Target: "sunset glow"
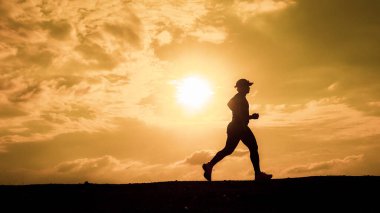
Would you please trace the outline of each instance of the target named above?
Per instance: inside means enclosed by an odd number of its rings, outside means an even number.
[[[197,77],[188,77],[181,80],[180,80],[177,86],[177,101],[185,107],[189,109],[199,109],[205,104],[208,102],[213,93],[208,82],[205,80],[201,78]]]

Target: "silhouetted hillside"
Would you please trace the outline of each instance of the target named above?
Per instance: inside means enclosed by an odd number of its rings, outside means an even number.
[[[176,212],[180,211],[203,212],[339,212],[380,212],[379,196],[380,188],[380,177],[368,176],[355,177],[351,176],[325,176],[321,177],[314,177],[279,179],[275,179],[267,183],[258,183],[251,181],[186,182],[167,182],[140,184],[126,184],[122,185],[108,184],[75,184],[69,185],[59,184],[13,186],[0,186],[0,193],[1,209],[9,209],[1,212],[18,212],[22,211],[35,212]]]

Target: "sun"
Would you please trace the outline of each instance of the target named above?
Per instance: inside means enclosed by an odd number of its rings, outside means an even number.
[[[205,79],[195,76],[190,76],[192,77],[187,77],[179,81],[177,81],[177,92],[176,97],[178,102],[188,109],[193,110],[197,110],[202,108],[209,100],[213,94],[213,92],[211,88],[209,83]]]

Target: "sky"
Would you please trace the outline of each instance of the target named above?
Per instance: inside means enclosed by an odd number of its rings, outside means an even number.
[[[201,165],[211,159],[215,153],[225,147],[226,127],[232,118],[226,102],[236,93],[234,86],[238,79],[245,78],[255,82],[246,98],[250,104],[250,113],[260,113],[260,118],[250,122],[249,126],[255,134],[258,143],[262,170],[279,178],[325,175],[380,175],[380,70],[380,2],[369,0],[250,0],[217,0],[91,0],[73,1],[20,0],[10,1],[0,0],[0,184],[71,183],[124,183],[196,180],[204,180]],[[214,167],[213,180],[254,180],[254,175],[247,148],[241,142],[235,151]],[[200,96],[204,98],[199,105],[191,106]],[[199,92],[188,100],[194,90]]]

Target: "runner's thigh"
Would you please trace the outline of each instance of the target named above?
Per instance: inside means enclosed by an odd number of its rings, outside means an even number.
[[[240,140],[240,138],[236,135],[232,135],[228,134],[225,147],[224,146],[223,151],[224,151],[228,153],[232,153],[234,151],[238,144]]]
[[[256,140],[254,135],[249,127],[247,127],[244,131],[244,132],[241,137],[242,142],[251,150],[251,149],[255,150],[253,149],[258,149],[257,141]]]

